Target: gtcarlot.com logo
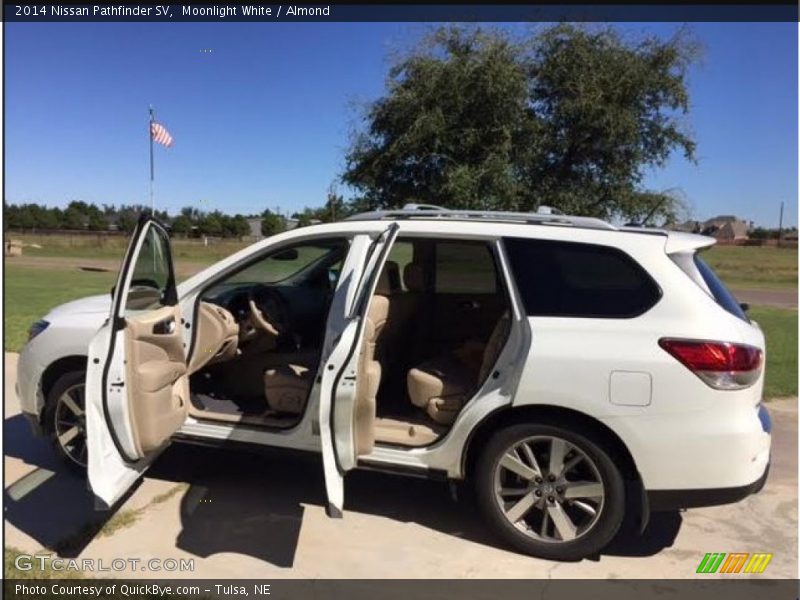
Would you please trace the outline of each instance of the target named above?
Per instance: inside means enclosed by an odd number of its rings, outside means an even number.
[[[716,574],[763,573],[774,555],[770,553],[706,553],[704,557],[697,568],[696,572],[703,574]]]
[[[194,572],[194,559],[152,558],[145,559],[135,558],[116,558],[109,560],[85,558],[79,559],[64,559],[56,556],[46,555],[32,555],[20,554],[15,559],[14,563],[16,568],[22,571],[40,570],[67,571],[89,571],[93,572],[122,571],[162,571],[173,572],[177,571]]]

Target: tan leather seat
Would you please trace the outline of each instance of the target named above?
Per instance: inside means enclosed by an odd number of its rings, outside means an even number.
[[[302,413],[313,381],[314,373],[309,366],[298,364],[288,364],[270,368],[265,371],[264,377],[265,395],[268,405],[272,410],[283,413],[296,414]]]
[[[365,428],[370,428],[375,416],[375,398],[380,381],[381,373],[380,363],[375,360],[375,349],[377,341],[386,324],[389,310],[389,299],[385,296],[377,294],[371,300],[365,325],[363,346],[359,359],[359,381],[367,382],[357,388],[356,412],[355,419],[356,424],[366,423]],[[264,387],[267,404],[271,410],[283,413],[300,414],[304,411],[307,398],[315,376],[314,361],[311,355],[305,357],[295,356],[289,358],[285,364],[268,367],[264,373]],[[369,436],[366,436],[366,447],[371,451]],[[374,444],[374,432],[372,438]]]
[[[467,342],[452,353],[436,357],[410,370],[407,376],[408,393],[412,404],[424,410],[436,423],[449,424],[454,422],[462,407],[476,391],[477,386],[487,378],[497,359],[507,338],[510,325],[509,314],[504,314],[498,321],[490,337],[485,346],[475,342]]]
[[[375,357],[377,343],[385,329],[388,319],[390,302],[387,296],[376,294],[371,299],[365,322],[363,334],[364,338],[358,364],[358,371],[354,417],[355,439],[355,450],[356,456],[370,453],[374,447],[375,437],[376,397],[380,384],[382,372],[381,364]]]

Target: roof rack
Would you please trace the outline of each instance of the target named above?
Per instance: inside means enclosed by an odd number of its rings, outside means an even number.
[[[431,205],[407,204],[401,209],[367,212],[354,215],[345,219],[351,221],[420,219],[431,220],[476,221],[518,223],[538,225],[551,225],[595,229],[618,230],[618,228],[605,221],[596,218],[558,214],[551,212],[524,213],[520,212],[464,210],[454,209],[448,209]]]

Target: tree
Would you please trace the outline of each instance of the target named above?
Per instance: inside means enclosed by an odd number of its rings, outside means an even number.
[[[223,233],[223,224],[222,219],[223,215],[217,211],[203,215],[200,218],[197,225],[201,234],[211,236],[221,236]]]
[[[191,233],[193,224],[190,218],[185,215],[181,214],[174,218],[171,225],[171,229],[172,233],[182,235],[188,235]]]
[[[644,216],[657,206],[656,216],[671,218],[676,204],[674,196],[640,189],[645,169],[663,166],[674,150],[682,151],[686,158],[694,161],[695,143],[679,121],[690,105],[684,77],[698,50],[683,32],[666,41],[652,36],[629,44],[612,28],[591,29],[561,24],[518,42],[504,32],[450,27],[440,28],[391,66],[387,94],[368,106],[365,129],[356,134],[347,155],[343,180],[360,192],[352,207],[361,210],[400,206],[410,201],[462,208],[532,210],[545,203],[569,213],[630,219]]]
[[[249,221],[242,215],[238,214],[230,218],[229,234],[233,237],[238,237],[240,238],[249,235],[251,231]]]
[[[261,230],[262,235],[267,236],[267,237],[284,231],[286,227],[285,219],[281,215],[271,212],[268,208],[262,213]]]
[[[87,212],[88,206],[85,202],[77,201],[71,201],[63,213],[62,224],[63,229],[74,230],[85,229],[88,221],[88,217]]]

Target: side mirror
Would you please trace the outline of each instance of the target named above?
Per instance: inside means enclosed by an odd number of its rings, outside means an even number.
[[[749,303],[741,302],[739,305],[742,310],[742,311],[746,312],[750,310],[750,306]]]

